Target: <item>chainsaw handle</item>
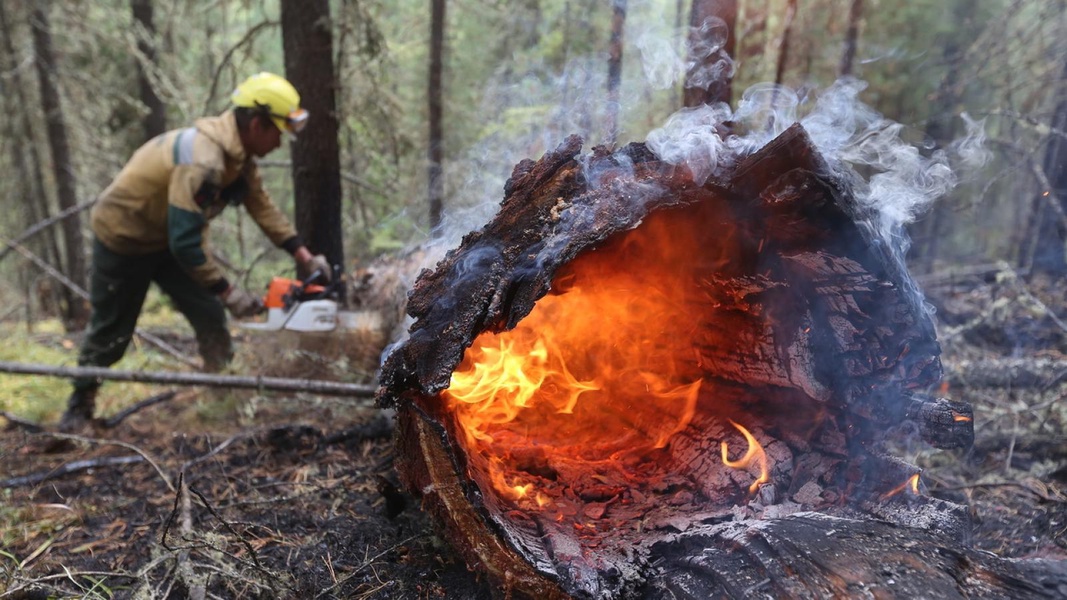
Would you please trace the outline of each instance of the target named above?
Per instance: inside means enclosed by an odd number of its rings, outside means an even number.
[[[332,288],[340,285],[341,275],[341,270],[340,265],[332,265],[331,269],[332,273],[328,280],[320,281],[327,278],[327,273],[322,269],[317,269],[307,276],[303,281],[303,285],[321,285],[332,291]]]
[[[322,284],[329,283],[324,281],[320,283],[319,279],[323,279],[327,276],[323,269],[317,269],[303,279],[303,285]]]

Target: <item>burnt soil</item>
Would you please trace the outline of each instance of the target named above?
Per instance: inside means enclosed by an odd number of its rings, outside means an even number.
[[[143,409],[111,429],[87,428],[70,435],[47,430],[37,434],[13,425],[0,433],[0,509],[4,522],[20,524],[3,539],[14,540],[0,551],[0,598],[88,597],[99,598],[425,598],[480,599],[493,597],[490,585],[469,569],[439,535],[412,495],[396,488],[391,420],[366,400],[184,389],[171,400]],[[973,546],[1006,557],[1067,558],[1067,447],[1063,431],[1067,386],[1059,375],[1042,385],[1010,388],[972,388],[964,381],[945,390],[948,396],[968,399],[975,407],[976,445],[968,451],[933,451],[918,444],[900,443],[898,456],[922,466],[927,493],[968,506],[974,519]],[[960,361],[1010,357],[1067,361],[1067,329],[1055,314],[1067,319],[1067,285],[981,274],[929,281],[928,297],[937,308],[947,373]],[[217,403],[224,418],[198,417],[209,403]],[[188,486],[189,494],[178,495],[180,485]]]

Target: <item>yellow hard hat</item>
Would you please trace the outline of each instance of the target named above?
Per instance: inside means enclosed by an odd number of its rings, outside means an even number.
[[[288,80],[282,77],[268,72],[261,72],[250,77],[236,87],[232,94],[232,101],[235,106],[265,109],[276,126],[281,130],[295,134],[302,130],[308,118],[308,112],[300,107],[300,95]]]

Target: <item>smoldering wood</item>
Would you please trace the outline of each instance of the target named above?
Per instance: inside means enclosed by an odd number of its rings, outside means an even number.
[[[944,398],[922,397],[915,395],[904,395],[905,419],[919,424],[921,438],[934,447],[943,449],[970,448],[974,442],[973,420],[974,414],[971,405],[966,402]]]
[[[853,201],[848,180],[839,179],[814,149],[801,128],[797,125],[704,186],[694,185],[686,169],[662,163],[640,143],[579,158],[581,140],[573,136],[538,161],[519,162],[507,183],[499,214],[418,278],[407,307],[414,320],[409,338],[389,355],[382,369],[378,403],[397,408],[397,468],[404,486],[421,499],[460,554],[511,595],[542,598],[700,597],[749,597],[767,589],[820,597],[820,592],[863,584],[891,586],[898,568],[911,573],[915,590],[937,589],[965,568],[940,559],[920,568],[904,561],[909,543],[969,559],[966,511],[907,489],[905,483],[920,470],[901,460],[871,453],[886,428],[912,420],[928,440],[964,447],[974,434],[967,403],[926,396],[942,376],[936,332],[901,261],[875,233],[871,215]],[[653,461],[659,466],[686,468],[682,474],[659,469],[640,487],[609,470],[592,471],[558,456],[550,461],[518,435],[509,447],[531,479],[550,491],[563,523],[523,508],[471,479],[477,458],[465,455],[457,440],[457,425],[439,396],[477,335],[513,329],[550,290],[558,270],[582,254],[639,225],[654,211],[689,210],[709,204],[737,232],[736,255],[708,284],[720,303],[713,310],[733,338],[723,346],[697,339],[698,360],[717,395],[726,396],[775,458],[772,479],[747,500],[737,491],[753,481],[751,474],[722,470],[717,440],[730,440],[731,456],[744,451],[738,436],[713,409],[704,407]],[[1054,587],[1064,580],[1062,565],[1018,564],[984,556],[973,561],[1005,575],[991,587],[1005,593],[1035,570]],[[865,558],[874,566],[893,560],[881,574],[850,572],[840,577],[823,568],[821,552],[861,552],[869,535],[879,539]],[[743,586],[728,576],[742,565],[753,578]],[[840,533],[841,540],[824,541],[827,528]],[[758,539],[761,531],[775,531],[773,542]],[[587,476],[568,480],[569,469]],[[630,420],[645,419],[639,407]]]

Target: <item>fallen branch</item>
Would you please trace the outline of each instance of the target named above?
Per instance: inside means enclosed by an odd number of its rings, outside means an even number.
[[[138,402],[107,419],[101,420],[100,424],[103,428],[108,429],[113,428],[119,424],[128,417],[141,410],[148,407],[171,399],[177,395],[177,390],[169,390],[169,391],[158,394]]]
[[[1046,390],[1062,382],[1067,375],[1067,360],[1062,360],[1047,358],[992,358],[979,360],[958,360],[950,363],[946,361],[945,380],[953,387],[962,386],[973,388],[1038,388]]]
[[[180,467],[179,472],[182,474],[198,464],[213,457],[236,441],[250,437],[259,432],[253,431],[243,431],[227,439],[208,452],[202,455],[188,461]]]
[[[144,456],[135,455],[131,456],[106,457],[76,461],[64,464],[59,467],[43,472],[0,480],[0,488],[8,488],[35,485],[51,479],[79,471],[96,468],[139,463],[145,460]]]
[[[92,207],[95,204],[96,198],[72,206],[51,217],[41,221],[28,228],[16,237],[6,242],[7,247],[0,251],[0,260],[3,260],[12,249],[17,249],[18,243],[22,242],[30,238],[46,228],[71,216]]]
[[[39,433],[44,429],[41,425],[21,418],[6,411],[0,411],[0,416],[6,419],[9,423],[8,429],[18,427],[30,433]]]
[[[1058,503],[1067,503],[1067,499],[1060,497],[1056,497],[1046,492],[1036,489],[1021,482],[1004,481],[1000,482],[975,483],[964,485],[940,488],[933,491],[958,491],[985,488],[998,488],[1007,487],[1016,488],[1030,493],[1047,502]]]
[[[35,594],[40,591],[38,587],[46,584],[52,587],[48,582],[66,580],[72,580],[76,577],[86,577],[121,578],[135,580],[136,576],[126,573],[106,571],[75,571],[65,570],[64,573],[51,574],[42,576],[29,580],[22,586],[9,589],[0,594],[0,599],[7,598],[33,598],[42,597]],[[57,592],[66,590],[53,587]]]
[[[376,391],[376,386],[319,380],[253,376],[243,376],[178,372],[135,372],[96,367],[74,367],[0,361],[0,372],[30,375],[42,375],[67,378],[88,378],[146,383],[251,389],[266,391],[304,392],[323,395],[346,396],[364,398],[372,398]]]
[[[82,442],[83,443],[101,445],[112,445],[122,447],[137,453],[154,468],[166,485],[172,492],[175,489],[170,479],[163,471],[156,461],[142,449],[132,444],[115,440],[93,438],[77,435],[62,433],[43,432],[35,435]]]

